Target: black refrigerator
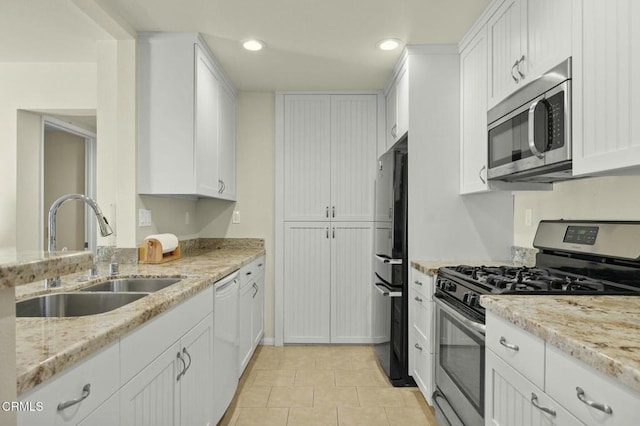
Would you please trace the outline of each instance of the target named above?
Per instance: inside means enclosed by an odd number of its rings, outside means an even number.
[[[380,158],[376,183],[376,243],[374,260],[373,289],[374,304],[373,315],[375,351],[381,366],[394,386],[416,386],[408,370],[408,191],[408,166],[407,137],[405,136]]]

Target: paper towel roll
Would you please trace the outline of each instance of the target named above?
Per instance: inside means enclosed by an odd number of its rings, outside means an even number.
[[[175,250],[178,247],[179,243],[177,236],[173,234],[169,233],[165,233],[163,234],[156,234],[147,236],[144,240],[154,239],[160,242],[162,246],[163,250],[161,251],[165,254]]]

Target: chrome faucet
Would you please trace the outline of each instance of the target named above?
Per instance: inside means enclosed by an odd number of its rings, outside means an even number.
[[[82,194],[68,194],[62,196],[55,201],[54,201],[49,210],[48,217],[48,252],[51,253],[57,251],[56,242],[56,233],[57,211],[62,204],[69,200],[80,200],[84,202],[92,208],[96,216],[101,235],[105,237],[112,234],[113,230],[108,223],[97,203],[91,198]],[[45,285],[47,288],[52,287],[58,287],[60,284],[60,277],[47,278]]]

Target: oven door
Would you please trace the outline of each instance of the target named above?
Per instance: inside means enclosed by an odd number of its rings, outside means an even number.
[[[453,306],[458,301],[444,301],[445,296],[437,292],[434,299],[436,310],[436,365],[435,370],[436,391],[433,398],[438,402],[436,409],[440,418],[445,418],[449,424],[454,425],[462,423],[467,426],[480,426],[484,424],[484,375],[485,353],[484,321],[474,314],[466,306]]]

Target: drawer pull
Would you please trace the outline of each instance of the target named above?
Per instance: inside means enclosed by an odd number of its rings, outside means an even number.
[[[507,343],[507,341],[505,337],[501,337],[499,343],[505,347],[514,351],[519,351],[519,346],[514,344]]]
[[[417,285],[421,286],[424,284],[418,280],[416,280],[413,282]]]
[[[424,349],[417,343],[414,345],[415,348],[421,351]]]
[[[420,303],[424,302],[423,301],[423,299],[417,296],[416,297],[415,295],[414,300]]]
[[[261,267],[263,266],[263,263],[260,263],[256,266]]]
[[[90,384],[86,384],[82,389],[82,394],[79,398],[59,403],[57,407],[57,411],[61,411],[69,407],[79,403],[87,398],[90,394],[90,390],[91,386]]]
[[[531,402],[533,406],[542,411],[550,415],[555,417],[556,415],[556,411],[552,409],[540,406],[538,403],[538,398],[536,394],[532,392],[531,395]]]
[[[580,387],[576,387],[577,396],[580,401],[585,404],[593,408],[603,412],[607,414],[612,414],[613,412],[612,408],[605,404],[597,403],[593,401],[590,401],[586,399],[584,390]]]
[[[247,277],[248,276],[252,274],[252,272],[248,271],[250,272],[246,272]]]

